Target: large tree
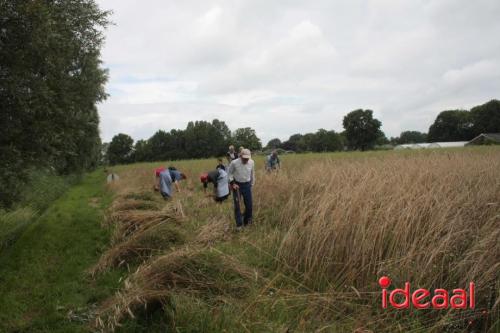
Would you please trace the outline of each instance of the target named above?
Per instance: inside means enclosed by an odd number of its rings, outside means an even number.
[[[111,141],[109,145],[107,153],[109,162],[111,165],[127,163],[133,162],[133,139],[126,134],[121,133],[114,136]]]
[[[449,110],[440,112],[433,124],[430,126],[428,134],[428,141],[431,142],[466,141],[471,140],[474,136],[473,125],[473,120],[470,112],[465,110]]]
[[[376,143],[380,136],[380,132],[381,122],[373,117],[373,113],[372,110],[365,110],[359,109],[351,112],[346,115],[343,120],[343,125],[345,129],[345,136],[348,142],[349,148],[357,150],[357,149],[364,150],[372,148]]]
[[[0,117],[0,181],[2,189],[8,189],[6,193],[0,190],[0,204],[8,205],[15,200],[17,188],[29,166],[47,167],[61,173],[68,173],[91,168],[97,164],[100,156],[99,122],[96,103],[105,99],[104,84],[107,78],[106,71],[101,67],[100,52],[104,37],[103,31],[108,23],[108,13],[101,11],[93,0],[64,1],[54,1],[0,0],[0,107],[2,111]]]
[[[233,141],[235,146],[238,147],[242,146],[251,150],[254,151],[262,149],[262,145],[260,140],[257,136],[255,130],[249,127],[244,128],[240,128],[236,130],[233,134]]]
[[[226,127],[224,123],[217,120],[212,123],[204,121],[189,122],[185,131],[185,138],[186,150],[190,157],[197,158],[204,158],[214,156],[223,155],[225,151],[227,141],[226,137],[229,131],[220,129]]]
[[[474,135],[478,135],[482,133],[500,133],[500,100],[492,100],[486,103],[475,107],[470,110],[473,124],[473,129]]]
[[[297,152],[300,151],[301,142],[303,139],[303,135],[298,133],[290,136],[288,140],[282,143],[282,148],[286,150],[295,151]]]
[[[269,141],[266,146],[266,149],[274,149],[281,148],[281,144],[282,144],[280,139],[278,138],[274,138]]]

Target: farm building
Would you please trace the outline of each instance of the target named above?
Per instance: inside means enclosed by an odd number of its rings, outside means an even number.
[[[479,135],[467,143],[467,145],[483,145],[496,144],[500,144],[500,133],[484,133]]]
[[[408,144],[404,144],[398,145],[394,147],[395,150],[410,149],[419,149],[440,148],[462,147],[469,143],[466,141],[459,141],[455,142],[438,142],[428,143]]]

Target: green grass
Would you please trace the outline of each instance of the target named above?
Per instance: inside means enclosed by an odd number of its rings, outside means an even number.
[[[19,200],[8,210],[0,210],[0,252],[11,246],[30,224],[34,222],[47,208],[73,185],[81,179],[81,175],[76,174],[64,176],[59,176],[50,171],[41,169],[28,170],[28,179],[21,192]]]
[[[102,171],[97,171],[87,176],[80,184],[73,187],[57,200],[42,214],[38,220],[30,225],[14,244],[0,254],[0,327],[0,331],[39,332],[76,332],[87,331],[86,324],[82,319],[91,310],[93,305],[101,301],[116,290],[121,272],[115,271],[104,275],[93,281],[86,276],[85,270],[97,261],[100,253],[109,240],[109,233],[100,226],[103,210],[111,201],[111,194],[106,192],[103,185],[105,180]],[[75,313],[74,320],[67,319],[69,313]]]

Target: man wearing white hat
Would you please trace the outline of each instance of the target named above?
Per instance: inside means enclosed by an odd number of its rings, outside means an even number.
[[[239,158],[231,162],[228,169],[228,174],[231,187],[233,191],[233,197],[237,229],[240,230],[242,227],[252,223],[252,187],[255,183],[255,175],[254,162],[251,158],[251,153],[249,149],[243,149]],[[242,220],[241,207],[241,198],[242,196],[245,207],[244,215]]]

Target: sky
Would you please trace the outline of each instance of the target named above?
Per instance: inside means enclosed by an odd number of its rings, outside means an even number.
[[[117,133],[129,133],[135,140],[150,138],[157,130],[184,129],[189,121],[220,119],[232,129],[252,126],[265,145],[272,138],[287,139],[291,134],[313,132],[320,128],[342,132],[342,118],[354,109],[370,109],[382,123],[382,129],[388,137],[397,136],[404,130],[417,130],[426,132],[440,111],[451,109],[467,109],[494,99],[500,99],[500,0],[320,0],[316,1],[252,0],[247,1],[171,0],[97,0],[102,9],[114,11],[110,19],[115,23],[107,29],[105,46],[102,51],[103,66],[109,69],[109,80],[106,86],[110,98],[98,105],[102,138],[106,143]]]

